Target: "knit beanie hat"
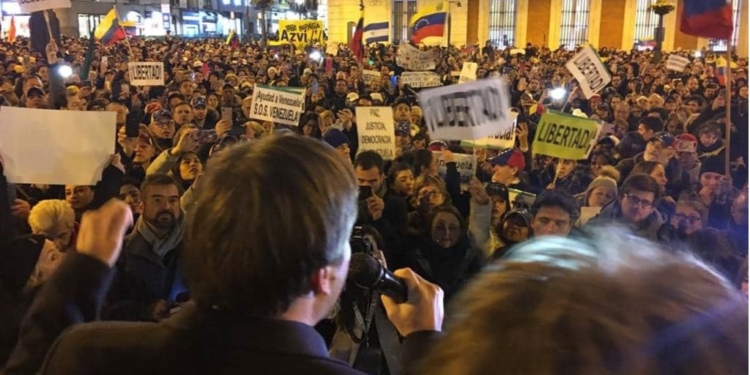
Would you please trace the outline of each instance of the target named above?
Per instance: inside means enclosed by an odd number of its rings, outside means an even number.
[[[701,164],[700,171],[700,175],[711,172],[719,174],[725,174],[725,164],[723,155],[721,156],[712,156],[702,159]]]
[[[587,201],[592,191],[597,187],[603,186],[614,192],[615,196],[617,196],[617,181],[612,178],[607,176],[601,175],[593,180],[589,185],[586,190],[585,196]]]

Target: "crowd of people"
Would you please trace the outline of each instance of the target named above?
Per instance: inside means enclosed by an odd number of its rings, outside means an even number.
[[[252,161],[278,167],[269,175],[265,165],[237,165],[247,176],[265,176],[260,180],[229,174],[228,150],[286,136],[314,138],[330,146],[351,170],[359,188],[354,221],[389,270],[406,268],[443,290],[446,303],[468,306],[476,303],[461,294],[478,289],[481,282],[466,288],[492,261],[533,256],[522,251],[536,239],[551,236],[591,239],[593,249],[606,243],[597,228],[619,226],[612,235],[635,246],[653,244],[673,258],[689,252],[747,295],[748,209],[748,59],[736,57],[732,63],[731,102],[726,101],[727,86],[716,66],[717,56],[706,50],[699,57],[691,51],[675,52],[691,60],[683,72],[666,70],[666,58],[654,64],[651,51],[600,49],[599,54],[612,75],[611,83],[588,100],[564,64],[577,52],[528,45],[522,54],[495,48],[489,42],[483,48],[421,47],[433,51],[441,85],[457,85],[463,62],[477,62],[477,79],[499,76],[507,81],[512,109],[517,113],[515,148],[461,147],[461,140],[435,139],[424,122],[425,107],[419,105],[417,89],[401,83],[399,76],[406,70],[396,63],[398,45],[372,45],[361,60],[342,44],[335,55],[316,45],[301,52],[288,45],[263,49],[257,41],[231,46],[219,40],[135,39],[109,46],[97,45],[89,62],[85,58],[88,40],[64,37],[60,46],[52,42],[44,53],[30,50],[26,39],[0,44],[0,104],[48,110],[116,112],[115,151],[96,186],[11,185],[0,190],[0,273],[3,283],[1,307],[0,364],[5,363],[18,340],[22,320],[43,285],[76,247],[76,239],[83,216],[115,197],[127,203],[135,221],[126,236],[111,285],[99,312],[103,320],[159,322],[175,314],[190,300],[217,305],[241,301],[207,297],[225,285],[217,274],[197,272],[196,259],[185,259],[185,249],[199,243],[227,256],[224,260],[205,255],[212,268],[233,260],[282,285],[283,274],[265,274],[277,269],[227,255],[241,250],[245,242],[211,243],[208,238],[253,236],[253,227],[231,226],[232,221],[261,223],[269,219],[251,212],[236,213],[227,207],[257,204],[287,209],[273,214],[312,232],[291,234],[295,227],[273,229],[274,238],[253,239],[253,246],[314,243],[324,247],[325,228],[310,229],[315,222],[328,223],[333,218],[297,216],[297,208],[336,200],[318,190],[317,178],[335,186],[337,166],[306,175],[291,163],[306,163],[304,148],[285,150],[292,156],[286,164],[268,160],[280,150],[267,145],[269,155],[254,155]],[[544,111],[559,111],[600,121],[604,129],[587,160],[565,160],[534,153],[534,133]],[[251,118],[255,85],[305,88],[304,113],[296,127]],[[356,109],[368,106],[392,106],[397,156],[391,161],[372,151],[359,152]],[[128,62],[163,61],[166,75],[164,86],[142,87],[129,84]],[[333,318],[317,325],[331,347],[342,347],[336,335],[360,328],[368,306],[354,319]],[[455,163],[460,154],[477,155],[476,173],[466,184]],[[541,299],[535,287],[500,278],[494,281],[517,293],[523,289]],[[342,360],[369,371],[374,367],[355,351]],[[436,356],[429,361],[433,373],[446,373],[453,365]],[[268,302],[248,285],[237,283],[255,301]],[[273,196],[284,193],[301,196],[293,202],[275,202]],[[126,134],[127,124],[139,123],[138,137]],[[62,65],[72,66],[73,74],[64,78],[58,73]],[[243,305],[242,309],[264,315],[270,311]],[[364,70],[380,72],[380,79],[365,78]],[[190,278],[211,278],[196,289]],[[205,187],[225,186],[230,192],[218,193]],[[632,257],[646,268],[645,254]],[[612,243],[620,253],[629,251],[626,245]],[[292,291],[310,286],[283,284]],[[516,199],[520,195],[534,199],[527,204]],[[213,168],[224,171],[205,180]],[[533,273],[521,266],[509,272]],[[550,94],[556,89],[565,89],[562,97]],[[557,335],[577,328],[565,325]],[[221,114],[231,107],[232,119]],[[324,52],[319,60],[310,52]],[[261,180],[268,186],[250,186]],[[270,256],[263,261],[283,262]],[[206,191],[216,193],[209,202]]]

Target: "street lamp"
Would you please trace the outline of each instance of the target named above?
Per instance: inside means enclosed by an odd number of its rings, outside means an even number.
[[[662,46],[665,34],[663,23],[664,16],[675,10],[675,6],[668,0],[658,0],[649,6],[649,9],[658,15],[658,26],[655,31],[656,46],[653,61],[655,64],[661,62],[662,52]]]
[[[447,23],[447,47],[450,51],[451,41],[451,31],[452,25],[451,27],[452,22],[451,15],[451,5],[454,4],[459,8],[461,7],[461,4],[460,0],[450,0],[452,1],[448,1],[448,7],[446,15],[447,15],[446,19]]]

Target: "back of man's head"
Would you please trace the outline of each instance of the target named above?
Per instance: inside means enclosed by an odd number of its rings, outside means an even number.
[[[664,124],[660,117],[652,117],[646,116],[641,118],[638,122],[639,124],[643,124],[647,130],[653,131],[654,133],[659,132],[664,130]]]
[[[436,345],[422,364],[420,373],[434,375],[569,374],[745,374],[748,370],[748,318],[746,301],[732,285],[692,256],[664,251],[655,244],[616,228],[604,227],[597,230],[589,240],[548,237],[520,245],[505,258],[489,266],[451,304],[453,321],[449,324],[446,336]]]
[[[312,138],[276,135],[255,142],[231,147],[210,160],[197,193],[197,202],[189,217],[183,258],[185,271],[192,297],[200,309],[216,308],[249,316],[275,317],[286,311],[294,300],[311,292],[311,276],[322,268],[342,262],[346,254],[348,241],[357,213],[357,185],[352,167],[332,149]]]

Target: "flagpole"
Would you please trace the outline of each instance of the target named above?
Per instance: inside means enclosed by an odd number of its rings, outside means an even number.
[[[124,29],[121,25],[119,16],[117,12],[116,7],[117,6],[113,5],[114,13],[115,11],[115,16],[118,22],[118,25],[121,29],[125,37],[126,44],[128,48],[129,52],[130,57],[134,57],[129,41],[127,37],[127,34]]]
[[[731,178],[730,157],[731,129],[731,92],[732,74],[731,63],[732,59],[731,46],[731,36],[727,41],[726,64],[727,62],[726,73],[726,102],[725,109],[726,107],[725,130],[726,137],[725,154],[725,171],[727,178]]]

